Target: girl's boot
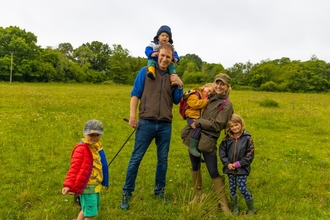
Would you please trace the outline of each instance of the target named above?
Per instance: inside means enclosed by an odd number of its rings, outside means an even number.
[[[238,197],[236,194],[235,196],[231,196],[232,206],[232,211],[233,213],[238,215],[239,214],[238,201]]]
[[[194,196],[193,200],[188,203],[191,204],[196,202],[200,202],[202,198],[202,179],[201,172],[200,170],[196,171],[191,170],[192,179],[193,183],[194,191]]]
[[[252,198],[250,199],[245,200],[248,208],[248,212],[247,210],[246,215],[253,215],[257,212],[256,211],[254,207],[254,199]]]
[[[213,178],[212,181],[216,194],[217,194],[220,205],[221,210],[226,214],[230,214],[231,212],[228,206],[228,201],[225,193],[225,189],[224,178],[222,177],[216,177],[218,178]]]

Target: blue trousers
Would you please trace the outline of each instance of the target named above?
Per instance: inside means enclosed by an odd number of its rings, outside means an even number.
[[[168,155],[170,144],[172,128],[172,124],[168,122],[156,122],[149,120],[140,119],[138,128],[136,132],[134,148],[129,162],[126,174],[126,181],[123,190],[129,193],[129,194],[135,190],[135,183],[140,163],[152,141],[154,139],[157,147],[157,163],[155,180],[154,193],[157,194],[165,189],[166,181],[166,175],[168,164]]]
[[[239,175],[235,176],[231,174],[228,175],[229,180],[230,190],[230,194],[232,197],[236,196],[236,191],[237,185],[239,189],[245,200],[251,199],[252,197],[252,195],[248,192],[247,185],[247,175]]]

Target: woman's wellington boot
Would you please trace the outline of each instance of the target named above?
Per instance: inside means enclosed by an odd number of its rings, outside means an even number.
[[[213,178],[212,181],[216,194],[217,194],[220,205],[221,210],[226,214],[230,214],[231,212],[228,206],[228,201],[225,192],[225,187],[224,178],[222,175],[221,177]]]
[[[191,204],[196,202],[200,202],[202,198],[202,181],[201,170],[199,170],[195,171],[191,170],[192,179],[194,190],[194,196],[193,200],[188,203]]]

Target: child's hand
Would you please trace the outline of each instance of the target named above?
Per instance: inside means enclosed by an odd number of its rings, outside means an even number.
[[[70,189],[69,187],[64,187],[62,190],[62,194],[64,195],[68,193]]]
[[[176,64],[178,61],[178,59],[174,57],[173,60],[174,63]]]
[[[151,57],[155,57],[158,56],[159,52],[153,52],[151,55]]]
[[[230,163],[230,164],[227,165],[228,169],[231,170],[235,170],[236,169],[235,165]]]

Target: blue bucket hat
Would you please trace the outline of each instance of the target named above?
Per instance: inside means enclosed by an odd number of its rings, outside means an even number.
[[[164,32],[168,34],[169,36],[169,43],[172,44],[173,44],[171,29],[169,26],[165,25],[161,26],[157,32],[156,36],[154,38],[154,42],[158,42],[158,38],[160,34]]]

